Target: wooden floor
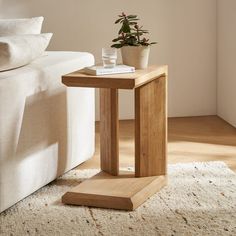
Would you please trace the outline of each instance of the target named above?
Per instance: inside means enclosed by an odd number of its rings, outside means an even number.
[[[217,116],[207,116],[203,117],[177,118],[170,118],[168,122],[168,164],[179,163],[194,162],[217,161],[224,161],[230,168],[236,172],[236,129]],[[127,121],[120,121],[120,167],[128,167],[134,165],[134,122],[131,120]],[[99,157],[99,122],[96,125],[96,150],[93,158],[82,164],[77,169],[99,168],[100,164]]]

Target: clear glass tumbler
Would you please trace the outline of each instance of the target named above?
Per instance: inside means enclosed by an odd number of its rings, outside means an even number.
[[[102,48],[102,59],[104,68],[112,68],[116,66],[117,54],[117,50],[114,48]]]

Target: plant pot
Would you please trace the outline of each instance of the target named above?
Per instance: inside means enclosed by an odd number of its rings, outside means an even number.
[[[143,69],[147,68],[148,64],[149,54],[150,50],[150,46],[123,46],[121,49],[121,53],[124,66],[125,65],[133,66],[137,69]]]

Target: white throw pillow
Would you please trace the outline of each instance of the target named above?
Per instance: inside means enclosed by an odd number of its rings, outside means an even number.
[[[43,53],[46,49],[49,43],[52,36],[52,33],[44,33],[46,34],[30,35],[20,35],[14,36],[0,37],[0,71],[3,71],[23,66],[30,63],[30,62],[43,54]]]
[[[15,35],[28,34],[40,34],[41,32],[42,25],[44,18],[42,17],[33,17],[35,18],[17,19],[0,19],[0,37],[5,36]]]

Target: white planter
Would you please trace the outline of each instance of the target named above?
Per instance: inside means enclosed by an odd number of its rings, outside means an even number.
[[[131,66],[133,66],[137,69],[143,69],[147,68],[148,64],[149,54],[150,50],[150,46],[125,46],[121,48],[121,52],[122,56],[123,64]]]

